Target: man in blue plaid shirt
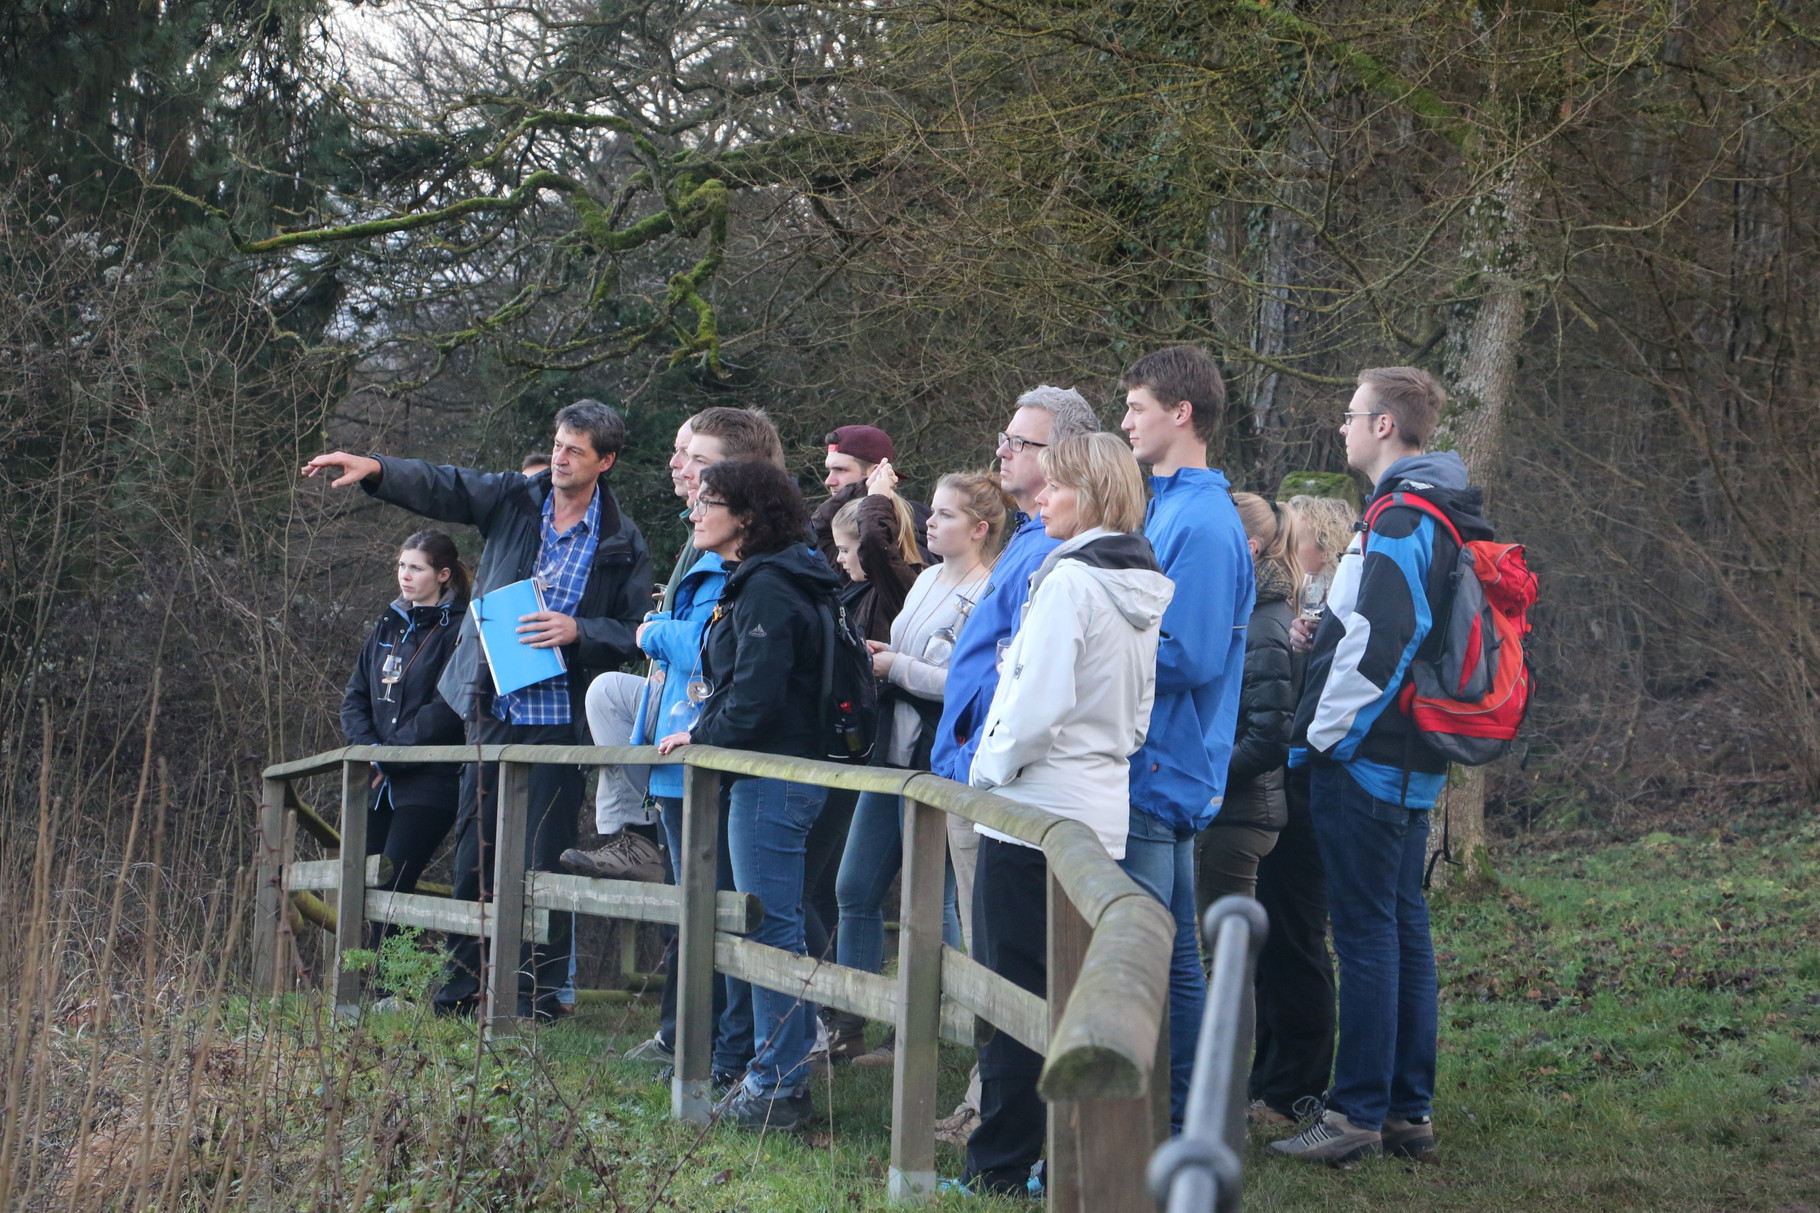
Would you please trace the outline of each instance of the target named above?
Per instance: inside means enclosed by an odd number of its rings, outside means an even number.
[[[606,480],[626,437],[623,419],[603,403],[584,399],[558,412],[550,468],[535,475],[489,473],[413,460],[334,453],[319,456],[302,469],[307,477],[333,468],[335,488],[357,483],[369,494],[436,520],[477,526],[485,544],[475,583],[476,596],[533,576],[540,581],[546,609],[520,618],[521,643],[562,650],[568,672],[509,694],[495,695],[471,611],[437,689],[465,721],[473,744],[589,744],[583,698],[593,677],[637,659],[636,630],[650,606],[652,574],[645,542],[635,523],[623,516]],[[580,766],[538,765],[531,768],[526,860],[532,870],[556,872],[561,851],[574,845],[584,780]],[[455,858],[455,897],[472,901],[490,896],[496,823],[497,767],[473,763],[464,773]],[[548,1019],[556,1013],[556,991],[566,982],[573,916],[553,913],[549,943],[534,946],[521,970],[517,1014]],[[481,990],[479,939],[452,935],[445,985],[435,998],[438,1011],[452,1014],[473,1013]]]

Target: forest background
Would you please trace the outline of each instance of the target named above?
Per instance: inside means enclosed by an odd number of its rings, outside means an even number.
[[[149,782],[172,811],[157,854],[173,919],[204,919],[248,851],[261,766],[338,744],[335,710],[362,631],[391,597],[390,558],[413,519],[295,475],[310,454],[347,446],[505,469],[546,444],[553,409],[588,394],[621,408],[632,432],[615,484],[662,562],[683,536],[663,465],[675,424],[706,404],[760,405],[776,418],[805,477],[815,476],[825,429],[860,420],[889,429],[914,487],[985,461],[1016,393],[1041,381],[1078,386],[1115,425],[1118,371],[1143,351],[1191,340],[1217,353],[1231,389],[1216,459],[1239,487],[1274,495],[1290,473],[1344,473],[1337,421],[1360,366],[1420,363],[1449,383],[1456,409],[1442,441],[1464,452],[1504,535],[1526,542],[1544,583],[1533,648],[1539,692],[1527,738],[1486,784],[1491,828],[1585,827],[1609,836],[1766,805],[1796,816],[1820,793],[1820,526],[1815,279],[1820,5],[1693,0],[1525,3],[1171,3],[878,0],[868,3],[404,0],[348,6],[317,0],[23,0],[0,11],[0,815],[1,907],[49,844],[81,873],[117,874]]]

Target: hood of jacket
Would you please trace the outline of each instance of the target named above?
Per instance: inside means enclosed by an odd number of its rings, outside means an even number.
[[[401,597],[393,600],[389,608],[390,614],[396,616],[408,626],[423,628],[439,625],[460,625],[465,615],[468,603],[466,599],[457,600],[450,592],[435,604],[412,604]]]
[[[1483,516],[1483,492],[1481,488],[1469,486],[1467,468],[1456,451],[1440,451],[1408,456],[1394,462],[1385,472],[1367,505],[1388,494],[1406,489],[1418,492],[1445,511],[1465,540],[1492,538],[1493,529]]]
[[[1064,560],[1088,573],[1131,627],[1141,631],[1158,625],[1173,593],[1173,584],[1162,574],[1150,544],[1142,534],[1114,532],[1096,526],[1064,542],[1048,555],[1031,579],[1029,596],[1033,599],[1039,586]]]
[[[780,551],[755,556],[727,566],[727,583],[722,598],[734,598],[756,575],[782,576],[801,583],[805,591],[810,594],[835,593],[840,587],[840,577],[819,554],[803,543],[795,543]]]

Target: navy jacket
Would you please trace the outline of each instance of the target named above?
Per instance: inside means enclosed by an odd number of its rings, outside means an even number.
[[[834,602],[840,579],[821,557],[801,542],[779,552],[753,557],[732,565],[702,642],[701,669],[711,689],[691,738],[698,743],[797,757],[822,758],[826,756],[819,733],[823,643],[820,604]]]
[[[1415,656],[1432,627],[1432,603],[1443,596],[1445,578],[1453,563],[1453,541],[1425,514],[1411,507],[1391,507],[1379,516],[1361,557],[1358,536],[1342,557],[1308,663],[1306,682],[1294,725],[1290,765],[1314,759],[1344,763],[1350,776],[1371,796],[1414,809],[1432,808],[1444,780],[1446,764],[1395,704]],[[1482,491],[1468,486],[1465,465],[1453,451],[1407,457],[1392,464],[1372,494],[1372,500],[1407,486],[1446,510],[1465,540],[1493,537],[1481,513]]]

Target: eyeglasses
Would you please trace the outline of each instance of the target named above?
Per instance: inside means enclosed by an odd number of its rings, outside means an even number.
[[[730,508],[728,502],[702,497],[698,497],[689,510],[692,516],[705,513],[709,508]]]
[[[1384,411],[1348,411],[1342,415],[1341,427],[1345,427],[1350,424],[1353,419],[1361,417],[1373,417],[1385,415]]]
[[[1007,448],[1014,454],[1022,453],[1026,448],[1046,448],[1051,444],[1027,439],[1019,436],[1013,436],[1001,431],[998,436],[998,447]]]

